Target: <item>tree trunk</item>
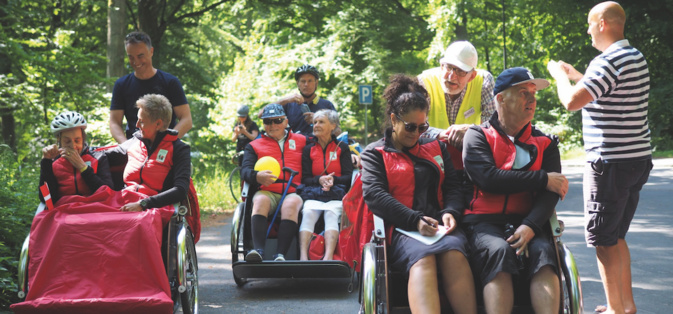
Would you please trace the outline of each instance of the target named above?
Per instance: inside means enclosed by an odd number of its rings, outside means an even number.
[[[2,130],[2,137],[3,143],[7,145],[16,153],[16,139],[15,128],[14,107],[8,100],[13,98],[0,93],[0,123]],[[7,76],[11,71],[11,60],[8,51],[10,49],[0,49],[0,75]],[[9,29],[10,23],[5,10],[0,10],[0,22],[4,30]],[[9,1],[5,0],[0,0],[0,7],[7,7]]]
[[[127,73],[124,67],[125,61],[125,54],[124,41],[126,30],[126,5],[125,0],[108,0],[108,22],[107,45],[107,55],[108,59],[107,74],[107,78],[124,76],[123,75]],[[109,93],[112,91],[113,84],[108,84],[107,88]]]
[[[457,9],[460,13],[460,20],[455,29],[455,37],[454,41],[463,40],[469,40],[468,38],[467,23],[468,19],[467,14],[465,7],[465,3],[466,2],[462,1],[458,4]]]
[[[156,68],[160,68],[161,40],[166,30],[167,26],[164,14],[166,4],[162,2],[163,5],[156,0],[138,0],[138,23],[139,30],[145,32],[150,36],[154,50],[154,54],[152,60],[153,66]]]

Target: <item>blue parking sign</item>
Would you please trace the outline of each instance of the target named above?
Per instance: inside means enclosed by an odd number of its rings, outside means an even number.
[[[372,90],[372,86],[370,85],[359,85],[359,103],[362,104],[372,104],[373,96]]]

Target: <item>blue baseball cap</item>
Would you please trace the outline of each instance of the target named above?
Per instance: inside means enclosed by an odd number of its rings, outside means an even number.
[[[495,83],[495,87],[493,92],[495,96],[496,95],[501,92],[513,86],[531,82],[536,85],[536,90],[541,90],[549,86],[551,84],[548,80],[539,78],[535,78],[529,70],[523,67],[515,67],[504,70],[497,78]]]
[[[263,112],[261,117],[262,119],[269,118],[284,116],[285,116],[285,113],[283,107],[279,104],[277,104],[273,103],[275,104],[270,104],[264,107]]]

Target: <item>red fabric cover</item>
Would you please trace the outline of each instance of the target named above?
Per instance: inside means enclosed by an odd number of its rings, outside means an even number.
[[[35,216],[31,228],[28,273],[29,290],[25,301],[11,306],[12,311],[20,313],[171,313],[173,308],[169,285],[161,254],[162,230],[174,211],[172,206],[140,212],[120,212],[119,208],[125,203],[138,201],[146,196],[135,192],[127,191],[116,191],[104,186],[88,197],[74,195],[62,197],[53,210],[44,211]]]
[[[189,202],[190,206],[190,210],[185,217],[191,229],[194,236],[194,242],[195,244],[199,241],[200,237],[201,228],[200,215],[200,208],[198,200],[198,196],[193,183],[193,181],[190,177],[190,183],[188,197]]]
[[[167,133],[150,156],[148,156],[148,149],[143,141],[139,140],[137,145],[132,145],[127,152],[128,159],[123,176],[124,182],[128,188],[133,188],[150,196],[154,195],[162,191],[164,182],[173,165],[173,148],[174,142],[178,139],[177,134]]]
[[[251,142],[250,144],[259,158],[266,156],[270,156],[274,158],[280,163],[281,167],[288,167],[299,173],[293,177],[293,183],[297,185],[301,185],[302,171],[302,156],[303,150],[307,143],[306,137],[302,135],[289,132],[284,143],[283,151],[281,152],[278,142],[274,139],[265,135]],[[278,181],[268,186],[261,186],[260,189],[280,194],[284,193],[285,183],[279,182],[282,180],[288,181],[291,175],[287,172],[281,171]],[[290,186],[288,193],[294,193],[296,189],[294,186]]]
[[[311,239],[309,243],[309,247],[308,256],[309,260],[322,260],[325,256],[326,252],[326,248],[324,236],[320,234],[313,233]],[[335,248],[333,255],[333,260],[341,260],[341,249],[338,244]]]
[[[85,181],[82,177],[79,169],[74,169],[73,165],[66,159],[59,156],[52,164],[52,171],[58,183],[58,190],[61,195],[83,195],[87,196],[92,194],[92,192]],[[81,155],[82,160],[88,165],[90,165],[95,173],[97,173],[98,160],[88,152]]]
[[[319,234],[313,233],[311,238],[309,244],[308,256],[309,260],[322,260],[325,255],[325,241],[324,236]]]
[[[512,214],[527,215],[530,211],[533,205],[533,200],[535,196],[535,192],[531,191],[509,194],[505,194],[489,193],[482,190],[475,185],[473,188],[473,195],[471,203],[464,213],[465,215],[474,214]],[[516,155],[516,146],[507,136],[502,134],[494,127],[481,127],[492,150],[495,165],[498,169],[511,170],[513,166]],[[525,127],[523,132],[517,140],[525,145],[536,147],[532,151],[536,154],[531,154],[531,164],[529,168],[522,169],[522,171],[536,171],[541,169],[544,152],[552,142],[547,136],[532,136],[532,128],[530,123]]]
[[[340,259],[348,264],[358,272],[360,272],[361,266],[361,256],[364,245],[370,241],[374,228],[373,219],[373,215],[369,210],[363,198],[361,175],[359,173],[350,190],[344,197],[342,202],[344,213],[347,217],[351,225],[341,230],[337,249],[340,253]]]

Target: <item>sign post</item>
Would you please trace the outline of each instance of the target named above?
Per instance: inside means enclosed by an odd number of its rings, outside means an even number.
[[[365,148],[368,144],[368,105],[373,104],[373,100],[372,85],[359,85],[358,92],[359,90],[359,104],[364,105],[365,107],[365,134],[364,138],[365,142]]]

